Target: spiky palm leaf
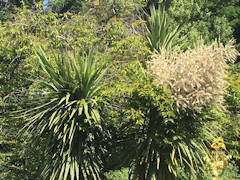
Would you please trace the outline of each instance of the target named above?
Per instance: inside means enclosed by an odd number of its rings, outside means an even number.
[[[173,29],[171,29],[169,20],[166,13],[165,9],[159,6],[158,10],[157,8],[156,10],[154,6],[150,8],[151,15],[148,18],[148,26],[146,26],[146,37],[150,48],[153,52],[155,50],[159,52],[163,49],[168,50],[170,50],[175,47],[178,43],[176,40],[179,34],[179,27],[177,27]]]
[[[130,172],[131,179],[136,179],[140,180],[147,179],[168,180],[172,180],[176,179],[177,175],[177,169],[180,168],[185,167],[193,176],[197,177],[200,172],[202,172],[205,164],[204,160],[204,156],[208,157],[210,156],[208,147],[205,144],[206,142],[198,138],[189,138],[181,139],[171,142],[165,142],[164,138],[156,135],[162,133],[163,129],[159,128],[160,126],[155,127],[144,134],[145,139],[138,143],[136,151],[134,160],[131,167]]]
[[[64,180],[69,179],[73,180],[86,179],[100,179],[99,170],[101,163],[100,159],[96,152],[94,142],[99,133],[101,133],[101,119],[98,109],[98,105],[95,97],[97,96],[101,88],[101,82],[107,69],[105,65],[101,64],[97,64],[92,55],[92,50],[89,55],[84,57],[79,54],[75,54],[71,57],[66,58],[66,56],[58,55],[51,59],[47,56],[41,48],[35,52],[40,62],[42,71],[45,77],[43,80],[39,80],[39,84],[44,93],[32,100],[38,101],[36,106],[23,112],[27,119],[26,128],[41,137],[48,137],[48,146],[45,152],[51,155],[51,161],[47,165],[42,174],[44,179],[57,180],[55,179]]]
[[[205,164],[203,158],[204,156],[209,157],[209,151],[203,142],[196,139],[190,140],[185,140],[179,141],[173,144],[168,144],[163,145],[154,137],[149,137],[139,144],[136,155],[136,158],[132,165],[130,171],[130,175],[131,179],[135,179],[142,180],[146,179],[167,180],[175,180],[177,176],[177,169],[184,167],[191,173],[193,177],[197,178],[198,174],[204,170],[203,168]]]
[[[144,180],[148,179],[165,180],[175,180],[179,169],[183,167],[187,173],[190,173],[194,176],[198,176],[199,172],[204,168],[204,155],[209,157],[209,150],[205,144],[209,144],[202,135],[202,126],[205,125],[205,121],[211,121],[211,117],[210,114],[202,112],[197,118],[194,116],[189,116],[181,112],[176,112],[176,105],[170,90],[161,85],[151,82],[151,79],[146,78],[140,82],[141,76],[139,82],[135,85],[130,97],[128,100],[130,107],[139,112],[141,112],[141,117],[138,119],[145,119],[141,125],[142,126],[133,125],[134,130],[136,133],[132,136],[132,129],[126,130],[126,134],[131,133],[131,139],[129,136],[129,147],[134,147],[135,150],[133,156],[126,156],[126,158],[130,158],[131,163],[130,174],[130,179]],[[135,115],[132,122],[136,122]],[[133,149],[129,149],[130,152]]]

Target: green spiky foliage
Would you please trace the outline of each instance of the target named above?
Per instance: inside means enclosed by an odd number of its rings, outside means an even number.
[[[172,93],[170,89],[163,85],[153,82],[153,78],[142,66],[139,62],[134,62],[125,66],[125,69],[118,73],[119,81],[116,85],[116,91],[112,92],[109,96],[117,98],[116,102],[111,101],[113,107],[114,106],[121,103],[121,107],[116,108],[112,120],[115,116],[119,119],[121,126],[116,131],[120,132],[116,136],[112,133],[118,143],[113,144],[117,150],[122,151],[120,161],[130,165],[130,179],[144,180],[148,179],[167,180],[176,179],[178,175],[178,169],[182,167],[196,178],[202,171],[205,165],[204,156],[209,156],[209,151],[206,144],[208,144],[205,138],[202,138],[202,128],[206,121],[212,118],[210,113],[197,114],[198,116],[189,116],[182,112],[177,112],[175,101],[172,97]],[[124,149],[120,149],[123,144]]]
[[[174,180],[178,176],[177,169],[181,167],[185,167],[186,171],[193,175],[196,178],[203,169],[204,165],[204,161],[203,157],[210,155],[207,147],[202,139],[198,137],[200,133],[202,125],[199,122],[204,120],[198,116],[199,119],[181,114],[176,112],[174,102],[171,97],[171,93],[166,89],[160,86],[152,84],[153,85],[147,84],[138,86],[133,92],[131,100],[132,98],[135,102],[131,105],[135,111],[140,111],[142,115],[143,120],[140,126],[142,135],[135,138],[136,143],[136,152],[132,162],[132,165],[130,170],[132,179],[137,179],[142,180],[146,179],[165,180]]]
[[[151,15],[149,16],[147,21],[148,25],[147,27],[146,25],[146,37],[150,48],[153,52],[155,50],[159,52],[162,50],[160,49],[170,50],[177,46],[178,44],[176,40],[177,40],[180,31],[179,28],[180,27],[172,28],[170,24],[170,20],[167,15],[167,13],[163,7],[159,6],[157,10],[153,5],[150,9],[150,11]]]
[[[100,173],[101,161],[99,155],[101,150],[101,146],[95,147],[97,139],[102,132],[101,123],[101,118],[98,109],[97,97],[101,89],[101,82],[107,69],[105,64],[101,64],[94,60],[92,50],[85,56],[76,53],[68,57],[61,54],[51,58],[46,55],[42,49],[36,51],[44,78],[38,81],[39,92],[35,92],[32,102],[37,104],[32,109],[23,111],[23,115],[27,117],[27,123],[25,127],[36,137],[47,138],[45,152],[50,156],[45,168],[42,173],[44,179],[58,180],[100,179]]]

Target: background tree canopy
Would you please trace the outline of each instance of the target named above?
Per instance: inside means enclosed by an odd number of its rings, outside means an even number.
[[[240,153],[240,65],[238,61],[240,46],[240,2],[236,0],[199,0],[98,0],[94,1],[74,0],[49,0],[50,10],[44,11],[42,2],[32,1],[10,1],[0,4],[0,173],[0,179],[134,179],[142,180],[147,179],[167,180],[176,179],[239,179]]]

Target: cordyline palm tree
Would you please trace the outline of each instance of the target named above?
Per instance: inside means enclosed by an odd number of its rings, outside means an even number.
[[[204,165],[204,156],[209,156],[209,151],[204,141],[200,138],[196,137],[198,133],[196,132],[195,127],[195,119],[191,117],[180,118],[174,117],[169,116],[165,117],[160,114],[168,112],[160,109],[156,110],[158,107],[151,106],[153,107],[144,107],[149,108],[145,115],[145,121],[143,127],[141,131],[142,136],[138,136],[135,140],[137,142],[135,153],[130,170],[130,175],[131,179],[144,180],[175,180],[177,176],[177,170],[184,167],[184,169],[191,174],[197,179],[198,173],[202,172]],[[145,105],[150,102],[145,101]]]
[[[148,43],[149,48],[150,46],[151,51],[154,51],[161,52],[162,49],[167,50],[171,50],[176,47],[180,43],[177,41],[180,31],[178,26],[175,28],[171,29],[170,20],[168,17],[164,7],[159,6],[157,10],[153,5],[150,9],[150,16],[148,16],[147,21],[146,32],[146,36]]]
[[[39,137],[47,137],[48,141],[46,150],[44,151],[50,155],[50,159],[42,173],[43,179],[57,180],[55,179],[64,180],[69,179],[73,180],[86,179],[100,179],[100,173],[101,161],[97,152],[101,147],[95,147],[96,138],[102,133],[101,122],[101,118],[98,110],[97,97],[102,86],[100,84],[107,69],[106,65],[98,63],[94,60],[92,50],[86,57],[79,54],[75,54],[71,57],[67,57],[62,55],[58,55],[50,59],[41,48],[35,52],[39,60],[44,78],[39,81],[39,85],[44,93],[40,93],[33,101],[37,101],[35,106],[29,110],[24,111],[23,114],[27,119],[26,128]]]
[[[134,180],[173,180],[177,179],[178,173],[178,169],[184,170],[197,179],[199,174],[205,167],[204,156],[209,157],[209,148],[205,145],[210,143],[201,135],[205,133],[202,128],[204,124],[212,118],[206,119],[206,118],[211,116],[210,112],[206,112],[207,115],[203,112],[196,117],[188,115],[183,112],[177,112],[176,105],[171,93],[170,89],[152,81],[153,77],[142,68],[140,63],[139,66],[133,66],[134,68],[129,67],[128,72],[130,75],[138,73],[136,78],[131,81],[127,81],[131,89],[131,92],[126,100],[126,109],[130,109],[134,112],[132,116],[127,113],[124,117],[124,110],[121,116],[132,120],[126,122],[122,129],[123,133],[120,135],[121,141],[125,141],[126,145],[125,152],[127,152],[124,160],[131,163],[129,179]],[[211,131],[207,130],[208,134],[215,135]],[[141,124],[137,123],[140,119]]]

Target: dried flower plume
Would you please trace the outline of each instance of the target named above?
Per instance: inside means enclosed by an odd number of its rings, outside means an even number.
[[[156,75],[158,83],[164,84],[168,84],[173,91],[173,95],[177,105],[178,109],[189,110],[196,112],[200,112],[202,108],[222,104],[223,100],[223,96],[225,92],[225,85],[226,69],[228,68],[227,61],[234,62],[238,54],[237,50],[234,47],[232,42],[224,46],[216,42],[209,46],[204,45],[200,45],[194,49],[190,49],[185,52],[177,53],[176,54],[172,53],[170,54],[166,51],[161,51],[161,54],[156,54],[152,56],[152,60],[149,64],[150,70]]]

